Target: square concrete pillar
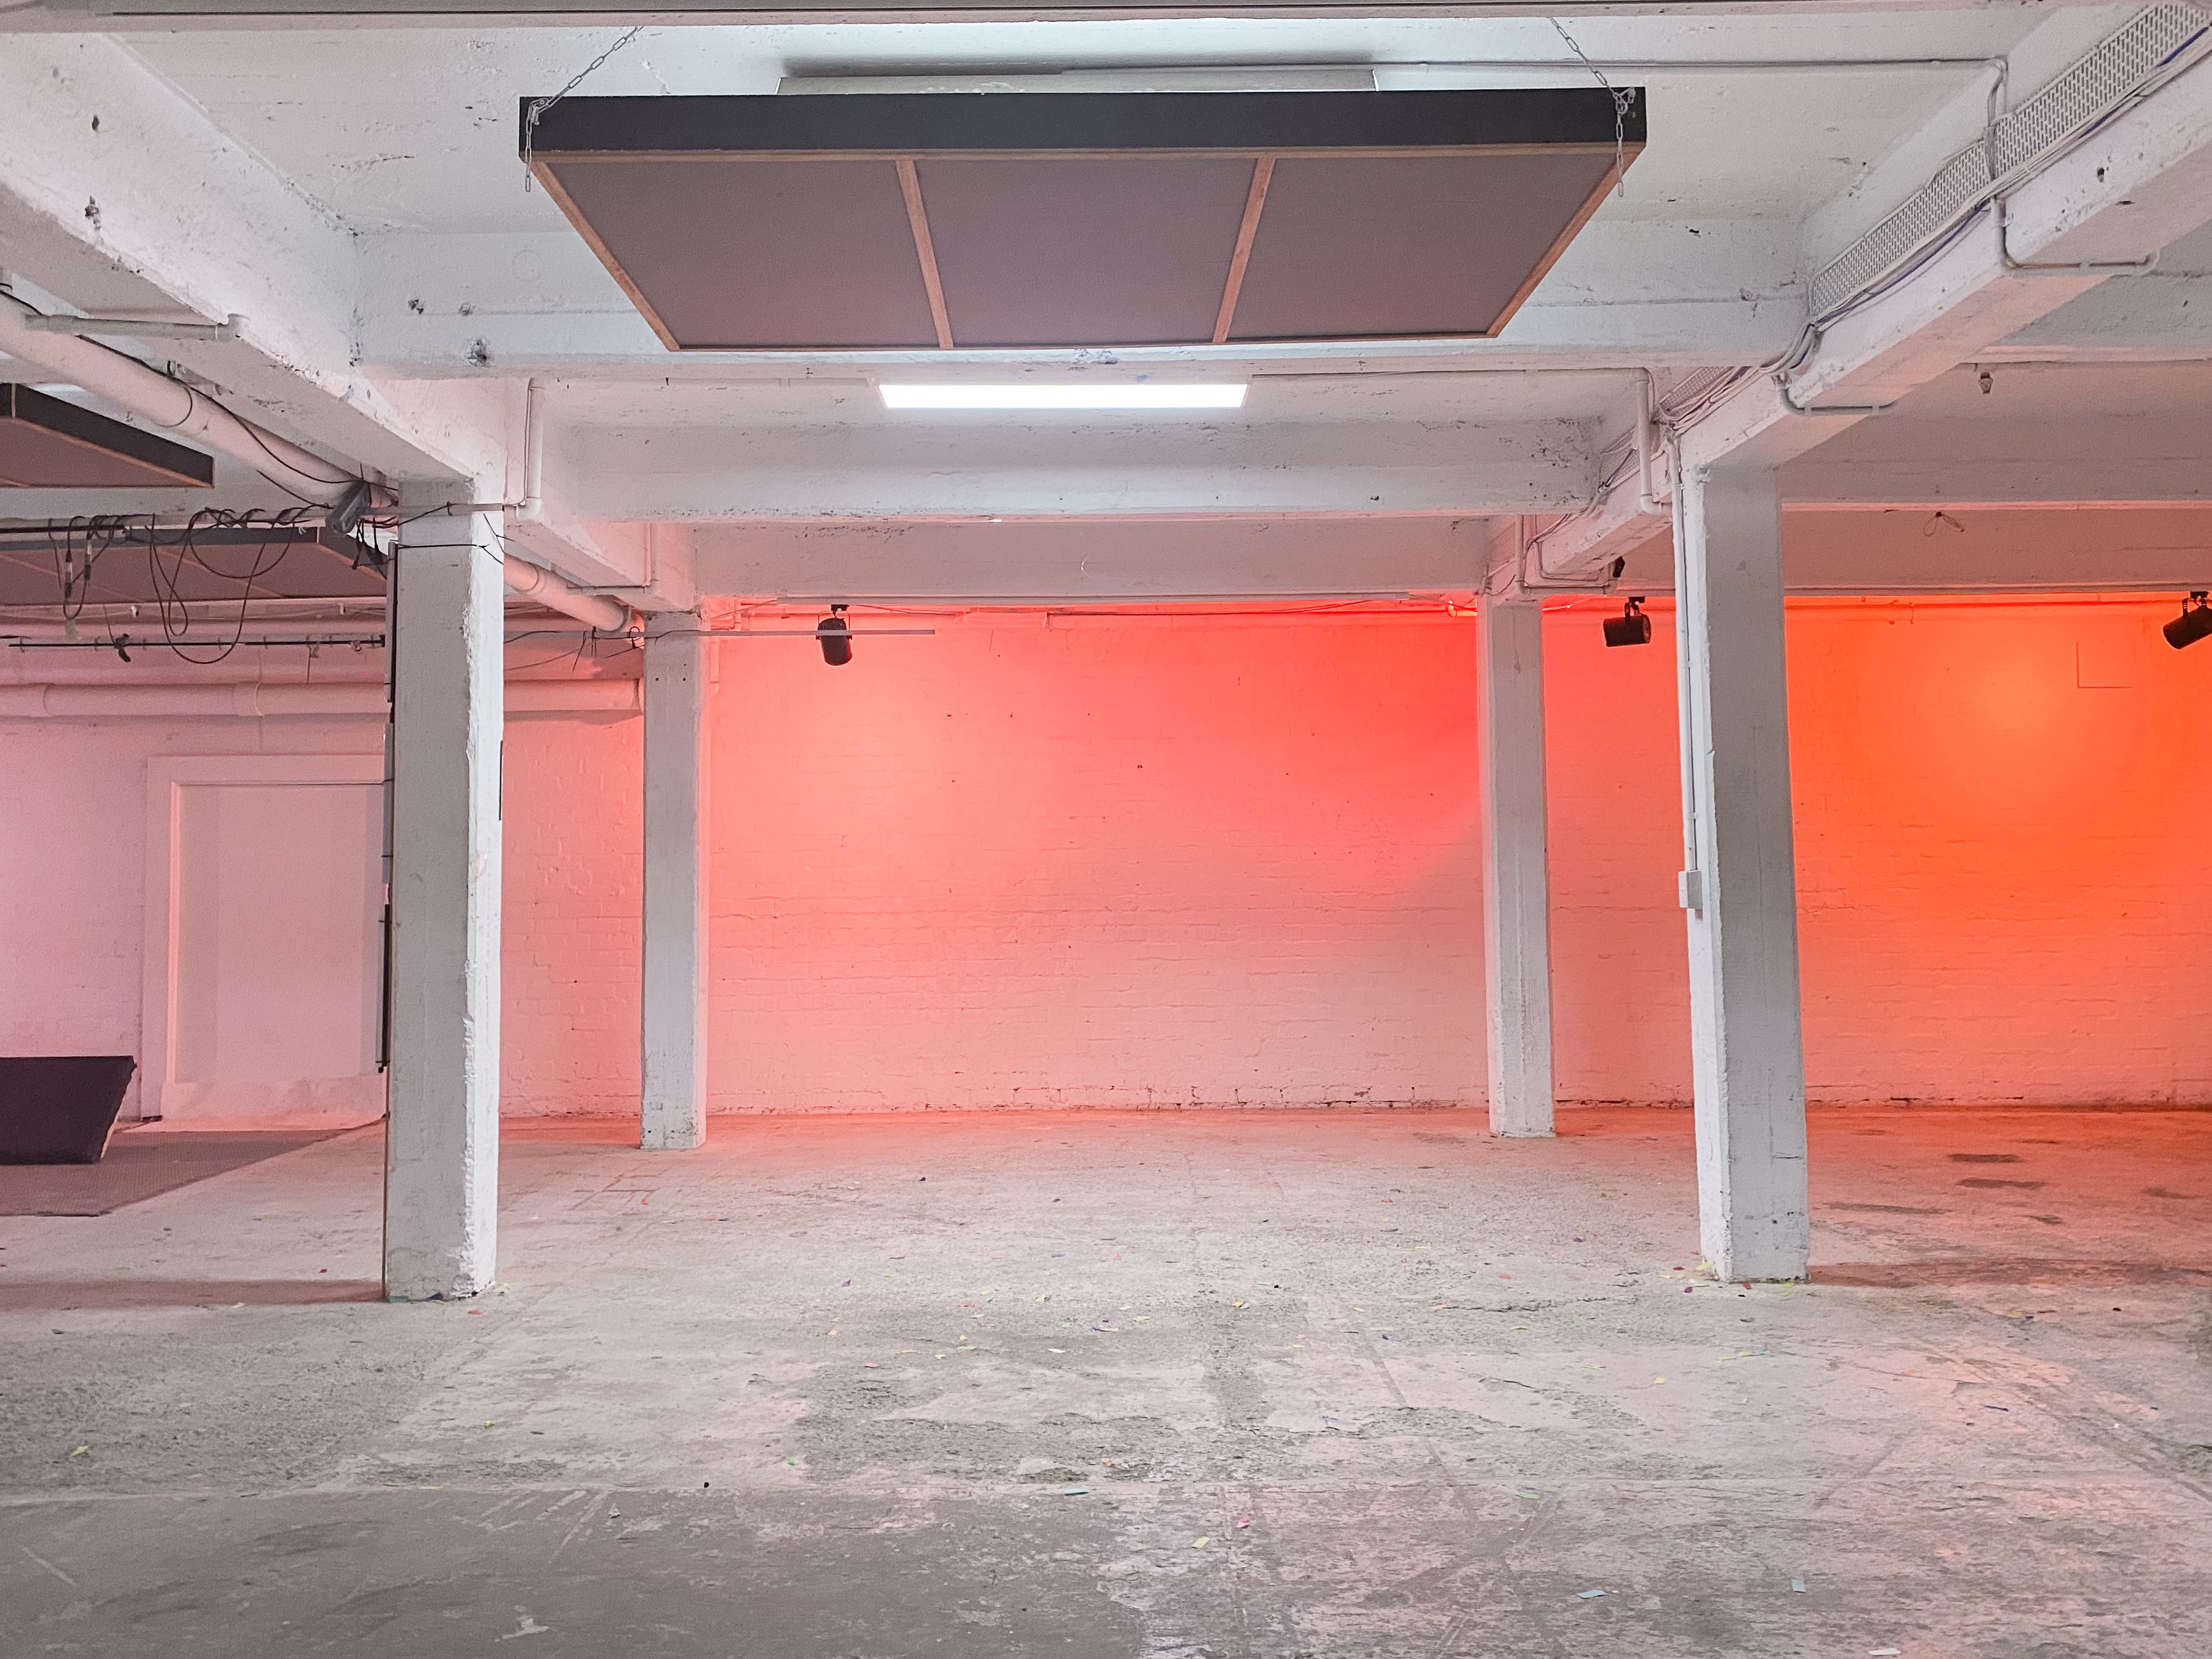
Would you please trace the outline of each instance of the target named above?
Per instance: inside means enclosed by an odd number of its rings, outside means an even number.
[[[1541,608],[1533,597],[1483,598],[1479,611],[1480,766],[1484,836],[1485,966],[1489,1115],[1493,1135],[1540,1137],[1553,1133],[1553,1075],[1550,981]]]
[[[705,1135],[708,933],[708,713],[713,647],[696,617],[671,617],[647,635],[645,648],[643,764],[643,927],[641,1147],[647,1149],[689,1149],[701,1145]]]
[[[1790,1280],[1804,1277],[1809,1257],[1807,1149],[1778,499],[1772,468],[1741,465],[1690,470],[1680,483],[1676,582],[1686,854],[1680,897],[1687,915],[1698,1165],[1703,1252],[1723,1279]]]
[[[496,525],[481,514],[415,518],[404,527],[393,574],[389,628],[393,696],[391,828],[392,973],[384,1274],[386,1296],[396,1301],[471,1296],[495,1279],[500,1061],[501,771],[503,719],[503,588]]]

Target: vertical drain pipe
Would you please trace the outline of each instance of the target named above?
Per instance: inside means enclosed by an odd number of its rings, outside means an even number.
[[[1678,747],[1684,860],[1678,882],[1679,906],[1687,913],[1703,913],[1702,872],[1698,866],[1698,808],[1696,786],[1697,770],[1692,748],[1690,632],[1686,623],[1686,515],[1679,438],[1669,438],[1669,462],[1673,480],[1671,516],[1674,565],[1675,650],[1678,701]]]
[[[1638,481],[1638,512],[1657,517],[1664,509],[1655,495],[1653,479],[1656,436],[1655,384],[1652,371],[1648,367],[1638,371],[1638,404],[1635,435]]]

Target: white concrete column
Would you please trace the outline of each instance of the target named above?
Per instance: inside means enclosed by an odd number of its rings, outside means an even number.
[[[500,1051],[501,763],[503,718],[503,587],[496,526],[483,515],[414,519],[401,532],[391,612],[393,698],[391,830],[392,933],[384,1282],[393,1301],[468,1297],[495,1279]]]
[[[1541,604],[1530,597],[1484,597],[1479,609],[1480,769],[1485,848],[1485,959],[1489,1113],[1492,1133],[1508,1136],[1550,1136],[1553,1132],[1553,1084],[1549,952]]]
[[[643,764],[643,933],[641,1146],[647,1149],[689,1149],[701,1145],[705,1135],[708,928],[708,708],[713,643],[699,631],[705,625],[695,616],[670,617],[669,631],[649,633],[645,647]]]
[[[1698,1164],[1703,1252],[1723,1279],[1787,1280],[1804,1277],[1809,1256],[1806,1135],[1778,500],[1771,467],[1690,468],[1678,502],[1677,590],[1686,860],[1680,896],[1687,913]]]

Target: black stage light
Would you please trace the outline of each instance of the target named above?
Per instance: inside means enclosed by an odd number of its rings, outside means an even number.
[[[2179,615],[2163,625],[2164,636],[2170,646],[2177,649],[2183,648],[2212,635],[2212,604],[2208,604],[2208,592],[2204,589],[2190,592]]]
[[[817,623],[815,633],[821,647],[825,663],[831,666],[843,665],[852,661],[853,649],[848,624],[842,615],[848,606],[837,603],[830,606],[831,614]]]
[[[1627,599],[1621,617],[1606,618],[1603,623],[1604,642],[1607,647],[1648,645],[1652,638],[1651,619],[1642,610],[1642,597],[1633,597]]]

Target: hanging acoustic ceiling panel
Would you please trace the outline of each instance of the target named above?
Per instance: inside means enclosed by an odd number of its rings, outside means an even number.
[[[0,488],[118,488],[209,487],[213,482],[213,459],[204,453],[25,386],[0,383]]]
[[[384,557],[369,544],[326,527],[264,525],[201,527],[188,532],[118,520],[57,538],[41,531],[0,531],[0,605],[15,607],[136,604],[145,605],[214,604],[232,606],[243,599],[365,599],[382,596],[386,589]],[[65,541],[74,575],[67,595],[62,587],[56,540]]]
[[[1592,88],[1431,92],[863,94],[789,96],[572,98],[523,103],[523,147],[532,169],[672,350],[1048,347],[1493,336],[1503,327],[1644,145],[1644,96]]]

